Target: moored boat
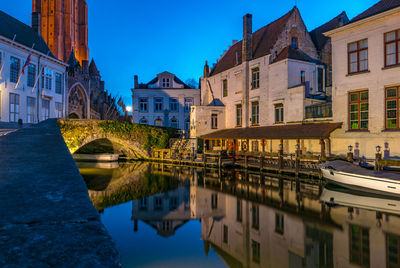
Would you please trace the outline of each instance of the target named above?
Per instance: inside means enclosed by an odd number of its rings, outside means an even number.
[[[365,191],[373,193],[394,195],[396,196],[400,196],[400,173],[395,173],[384,171],[369,170],[345,161],[336,160],[324,163],[320,165],[321,172],[328,182],[355,190]]]

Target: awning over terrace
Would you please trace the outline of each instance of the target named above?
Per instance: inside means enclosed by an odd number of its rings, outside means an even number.
[[[330,133],[339,128],[341,129],[342,123],[312,123],[308,124],[285,125],[279,126],[266,126],[258,127],[242,128],[226,129],[214,132],[201,136],[201,138],[206,139],[286,139],[324,139],[329,138]]]

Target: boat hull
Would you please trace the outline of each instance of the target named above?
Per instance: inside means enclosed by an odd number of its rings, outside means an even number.
[[[395,196],[400,196],[400,181],[398,181],[387,179],[375,177],[366,176],[343,172],[331,169],[327,169],[323,168],[321,171],[323,175],[327,180],[328,182],[342,186],[351,189],[359,191],[364,191],[372,193],[388,195]]]

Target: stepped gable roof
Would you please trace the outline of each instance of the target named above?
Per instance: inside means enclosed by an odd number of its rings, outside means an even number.
[[[315,139],[328,138],[331,132],[338,128],[342,127],[342,123],[315,123],[313,124],[298,124],[278,126],[268,126],[245,128],[240,128],[226,129],[210,133],[202,136],[201,138],[212,139],[230,139],[234,138],[253,139],[300,139]]]
[[[324,24],[311,31],[310,30],[310,35],[317,49],[318,50],[322,50],[326,43],[329,39],[330,38],[324,35],[323,34],[323,33],[345,25],[350,22],[345,11],[343,11],[343,12],[331,20]]]
[[[305,53],[299,49],[296,49],[290,45],[286,47],[285,47],[272,62],[273,63],[281,61],[285,59],[293,59],[302,61],[311,62],[319,64],[323,64],[321,62],[312,58]]]
[[[351,23],[370,17],[389,10],[400,6],[400,0],[382,0],[377,3],[371,7],[360,14],[353,18],[350,22]]]
[[[253,59],[259,58],[266,55],[270,54],[272,49],[290,17],[297,9],[295,6],[293,9],[278,19],[263,27],[252,34],[252,55]],[[222,58],[218,61],[216,65],[211,72],[211,75],[214,75],[229,69],[237,65],[237,63],[242,63],[242,41],[239,41],[230,48]]]
[[[91,62],[89,66],[89,74],[92,75],[100,75],[100,74],[95,63],[94,59],[92,58]]]
[[[15,42],[30,48],[32,48],[37,51],[56,59],[56,57],[52,53],[44,40],[41,35],[37,34],[31,27],[18,20],[4,12],[0,10],[0,35],[14,41]]]

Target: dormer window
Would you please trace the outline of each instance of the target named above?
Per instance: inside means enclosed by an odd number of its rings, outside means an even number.
[[[296,37],[292,37],[291,40],[291,45],[292,47],[297,49],[298,47],[298,39]]]
[[[171,86],[170,82],[170,78],[162,78],[162,88],[170,88],[170,84]]]

